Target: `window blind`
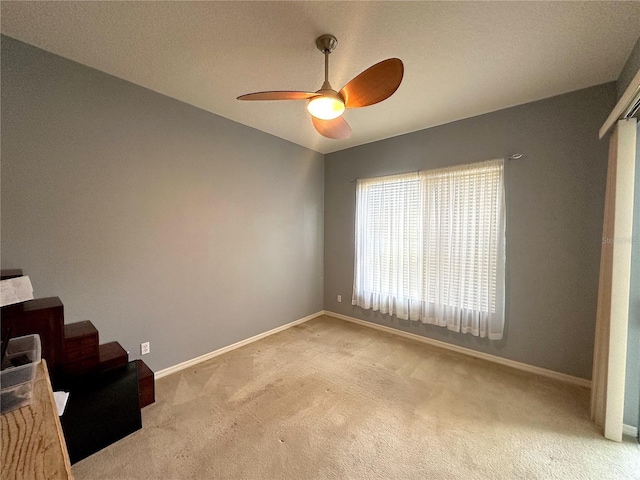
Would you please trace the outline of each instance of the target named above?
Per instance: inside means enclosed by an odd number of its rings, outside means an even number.
[[[356,199],[356,235],[353,304],[410,319],[445,326],[452,330],[495,339],[502,338],[504,315],[505,214],[504,204],[503,160],[494,160],[482,163],[358,181]]]

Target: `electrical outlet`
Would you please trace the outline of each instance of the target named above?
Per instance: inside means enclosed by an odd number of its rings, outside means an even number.
[[[337,302],[340,302],[338,303],[342,302],[342,297],[341,295],[337,295]]]
[[[140,347],[141,355],[145,355],[150,353],[150,342],[143,342],[145,343],[141,343]]]

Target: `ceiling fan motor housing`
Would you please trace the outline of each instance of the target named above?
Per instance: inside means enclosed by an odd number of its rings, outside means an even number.
[[[345,102],[344,98],[339,93],[332,89],[330,85],[328,85],[328,82],[324,84],[322,89],[318,90],[316,93],[319,95],[326,97],[334,98],[338,100],[344,104]]]

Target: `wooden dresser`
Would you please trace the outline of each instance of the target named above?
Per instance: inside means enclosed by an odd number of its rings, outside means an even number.
[[[5,480],[73,479],[69,458],[60,423],[57,413],[45,359],[38,365],[31,404],[0,416],[1,437],[0,454],[0,479]]]

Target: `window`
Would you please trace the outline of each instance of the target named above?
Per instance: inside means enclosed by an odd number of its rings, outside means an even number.
[[[447,327],[451,330],[492,339],[502,339],[504,320],[505,215],[502,159],[475,164],[357,181],[354,284],[352,303],[361,307],[395,315],[399,317]]]

